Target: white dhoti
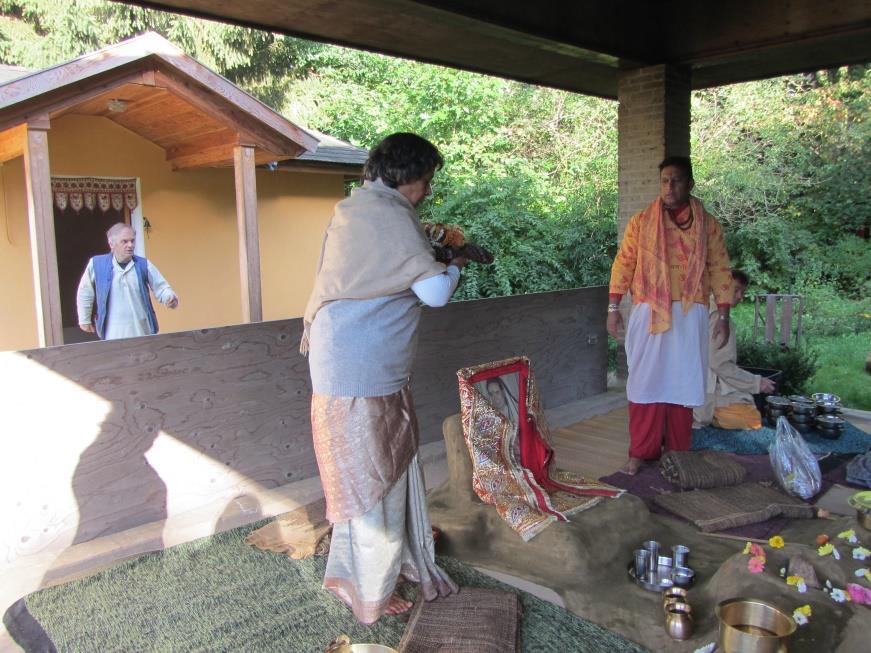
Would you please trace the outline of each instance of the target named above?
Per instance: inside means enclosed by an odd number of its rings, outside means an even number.
[[[434,545],[427,509],[424,481],[416,454],[407,469],[384,498],[366,513],[346,521],[334,524],[323,587],[333,592],[352,609],[360,623],[373,623],[382,615],[395,589],[400,576],[420,584],[420,589],[426,601],[458,591],[457,585],[435,564]]]
[[[644,303],[634,305],[628,322],[625,345],[628,365],[627,396],[629,401],[640,404],[667,403],[691,407],[704,405],[705,399],[705,384],[708,355],[708,312],[702,304],[694,303],[685,316],[680,301],[674,301],[671,308],[671,328],[663,333],[649,334],[650,306]]]

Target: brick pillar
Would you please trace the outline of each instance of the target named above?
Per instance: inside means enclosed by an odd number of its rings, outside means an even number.
[[[690,156],[690,69],[667,65],[657,65],[623,72],[618,81],[618,173],[619,211],[618,242],[622,236],[629,219],[655,198],[659,192],[659,177],[657,167],[663,158],[674,155]],[[618,379],[625,382],[627,368],[624,349],[620,346],[618,357]],[[628,310],[624,310],[624,319],[628,319]]]

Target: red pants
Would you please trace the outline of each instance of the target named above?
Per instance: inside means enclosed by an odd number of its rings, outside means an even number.
[[[630,457],[648,460],[660,458],[664,443],[666,450],[684,451],[689,449],[691,445],[693,413],[692,408],[666,403],[639,404],[630,401],[628,405],[629,409]]]

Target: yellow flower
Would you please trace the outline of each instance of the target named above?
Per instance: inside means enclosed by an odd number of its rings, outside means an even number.
[[[831,554],[834,548],[830,542],[818,548],[818,552],[819,556],[825,556]]]
[[[744,551],[743,549],[743,554],[749,554],[751,549],[752,543],[748,541],[745,546]]]
[[[806,604],[802,606],[801,606],[795,610],[808,617],[812,616],[812,610],[810,605]]]
[[[781,536],[777,535],[770,538],[768,542],[772,548],[783,548],[785,545],[784,539]]]
[[[787,577],[786,581],[788,585],[797,585],[804,581],[803,577],[796,575]]]

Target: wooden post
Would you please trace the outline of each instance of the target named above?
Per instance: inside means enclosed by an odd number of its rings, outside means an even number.
[[[62,326],[56,246],[47,131],[51,125],[47,115],[28,123],[24,151],[24,161],[33,279],[39,345],[43,347],[63,344]]]
[[[776,319],[776,306],[778,295],[766,295],[766,307],[765,330],[765,343],[773,343],[775,339]]]
[[[246,145],[235,145],[234,150],[234,165],[239,255],[243,323],[262,321],[262,308],[259,239],[254,147]]]
[[[792,321],[794,296],[790,295],[784,297],[782,301],[781,312],[780,343],[789,346],[792,333]]]

